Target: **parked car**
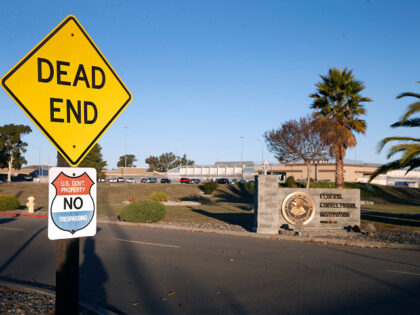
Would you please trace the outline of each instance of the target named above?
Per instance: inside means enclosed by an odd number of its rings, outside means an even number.
[[[157,183],[157,178],[148,178],[148,183]]]
[[[126,180],[122,177],[118,177],[117,180],[117,182],[123,182]]]
[[[216,182],[219,184],[228,184],[230,183],[228,178],[218,178],[220,179],[216,179]]]
[[[201,182],[201,180],[199,179],[191,179],[189,183],[192,184],[200,184]]]
[[[190,183],[190,179],[188,178],[181,178],[180,181],[180,183]]]
[[[148,178],[142,178],[141,181],[141,183],[148,183]]]
[[[239,182],[237,179],[233,179],[231,182],[231,184],[235,184]]]
[[[135,183],[135,179],[133,178],[129,178],[125,181],[128,183]]]
[[[98,180],[96,181],[101,182],[106,182],[106,179],[104,178],[98,178]]]
[[[111,178],[107,180],[109,181],[107,182],[112,183],[116,183],[117,182],[117,178]]]
[[[171,183],[171,180],[167,178],[162,178],[161,181],[161,183]]]

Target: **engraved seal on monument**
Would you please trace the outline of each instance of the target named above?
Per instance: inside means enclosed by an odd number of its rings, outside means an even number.
[[[315,214],[315,202],[309,194],[302,192],[295,192],[288,195],[284,200],[282,206],[282,213],[286,221],[291,224],[295,225],[299,223],[306,224],[310,222],[313,218]]]

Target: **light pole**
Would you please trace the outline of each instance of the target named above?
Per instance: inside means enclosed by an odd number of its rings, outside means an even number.
[[[264,144],[262,140],[258,139],[256,140],[261,143],[261,162],[263,165],[264,159]]]
[[[124,164],[125,164],[124,171],[124,182],[125,180],[126,175],[127,161],[127,132],[128,126],[126,126],[128,125],[124,126],[125,130],[125,147]]]
[[[243,146],[243,142],[244,136],[240,136],[241,142],[241,162],[243,162],[243,148],[244,150]]]

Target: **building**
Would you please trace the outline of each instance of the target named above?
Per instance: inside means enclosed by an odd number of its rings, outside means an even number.
[[[388,185],[401,185],[415,187],[420,187],[420,171],[414,170],[407,174],[405,170],[399,170],[397,171],[390,171],[385,175],[381,175],[375,178],[372,182],[373,184]],[[381,164],[357,163],[344,163],[344,182],[361,182],[366,183],[374,172]],[[305,163],[290,163],[288,164],[272,165],[268,165],[267,174],[272,175],[278,175],[280,180],[284,180],[288,177],[293,176],[295,180],[304,181],[307,179],[307,168]],[[311,170],[310,177],[316,181],[335,181],[335,175],[336,163],[324,162],[322,163],[316,163],[311,165]],[[262,166],[256,166],[255,168],[259,175],[263,172]]]
[[[183,177],[194,178],[200,179],[202,181],[214,180],[217,178],[229,178],[230,180],[235,179],[239,180],[243,179],[248,180],[254,180],[255,175],[257,175],[254,163],[249,161],[245,161],[243,162],[218,162],[213,165],[204,165],[182,166],[172,169],[170,169],[167,173],[168,178],[174,181],[179,181],[179,179]]]
[[[148,172],[146,168],[128,167],[121,167],[116,170],[104,170],[105,176],[106,176],[106,180],[113,178],[123,177],[124,178],[132,178],[137,181],[139,181],[143,178],[149,178],[151,177],[162,178],[166,176],[162,173],[156,172],[157,171],[149,172]]]

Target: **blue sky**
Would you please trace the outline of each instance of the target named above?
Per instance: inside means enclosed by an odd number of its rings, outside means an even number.
[[[320,74],[326,74],[331,67],[352,68],[357,79],[364,81],[366,88],[362,93],[375,101],[366,104],[368,129],[365,136],[357,136],[358,144],[356,148],[348,151],[346,158],[381,163],[386,161],[385,152],[376,154],[376,144],[384,137],[394,135],[410,135],[411,129],[393,129],[388,126],[398,119],[410,103],[410,99],[396,100],[397,95],[405,91],[419,92],[420,71],[420,23],[418,19],[420,1],[216,1],[79,1],[3,1],[0,13],[0,75],[2,76],[68,15],[75,15],[132,93],[133,101],[99,141],[109,168],[116,167],[117,160],[125,151],[125,126],[127,125],[127,152],[137,155],[137,166],[144,166],[145,157],[171,151],[179,155],[186,154],[198,164],[208,164],[216,161],[240,160],[243,140],[243,159],[261,161],[261,139],[265,131],[278,127],[285,121],[298,118],[311,113],[309,94],[313,93]],[[0,125],[11,123],[32,125],[34,131],[24,139],[30,144],[25,155],[30,165],[38,163],[40,147],[42,163],[55,164],[55,149],[5,92],[0,91]],[[274,162],[273,155],[264,148],[264,158]]]

